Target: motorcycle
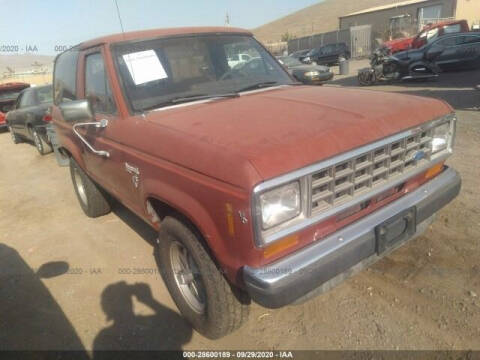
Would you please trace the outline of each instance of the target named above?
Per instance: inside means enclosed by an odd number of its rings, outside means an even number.
[[[387,81],[396,81],[434,78],[439,76],[440,69],[432,62],[428,61],[424,58],[417,58],[418,51],[414,54],[407,51],[391,55],[388,49],[384,47],[376,50],[370,58],[370,67],[358,70],[358,80],[360,85],[367,86],[373,85],[378,82]]]

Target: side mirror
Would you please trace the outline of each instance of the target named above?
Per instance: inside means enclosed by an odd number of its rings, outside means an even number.
[[[83,100],[79,100],[64,102],[59,105],[60,110],[63,117],[65,121],[69,122],[88,121],[92,121],[94,116],[93,110],[89,101],[85,99],[81,99]]]

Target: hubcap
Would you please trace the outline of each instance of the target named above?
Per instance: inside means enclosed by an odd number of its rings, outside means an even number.
[[[77,189],[80,199],[84,205],[87,205],[88,200],[87,199],[87,198],[83,181],[79,171],[77,168],[74,168],[74,177],[75,185]]]
[[[170,261],[176,284],[186,302],[196,313],[201,314],[205,313],[206,302],[205,289],[198,267],[193,258],[186,248],[181,243],[174,241],[170,247]]]

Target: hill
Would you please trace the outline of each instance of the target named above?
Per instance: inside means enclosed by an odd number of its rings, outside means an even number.
[[[298,37],[337,30],[339,25],[339,17],[350,13],[377,6],[391,4],[396,0],[326,0],[318,3],[266,24],[252,30],[257,39],[265,43],[277,42],[281,40],[281,36],[287,32]]]
[[[35,63],[39,65],[37,67],[47,68],[51,69],[53,64],[54,56],[43,55],[27,54],[23,54],[19,55],[0,55],[0,75],[7,71],[7,67],[8,67],[18,72],[23,71],[31,70],[36,67],[31,64]]]

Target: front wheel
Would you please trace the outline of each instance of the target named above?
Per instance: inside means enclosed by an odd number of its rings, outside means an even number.
[[[88,176],[80,167],[74,159],[70,157],[70,171],[73,185],[78,199],[82,209],[87,216],[94,218],[104,215],[110,212],[111,208],[107,196],[99,186],[91,180]]]
[[[249,307],[249,298],[244,292],[231,286],[221,273],[204,247],[195,231],[178,219],[171,217],[166,217],[162,222],[159,234],[158,244],[155,249],[155,256],[163,279],[172,297],[183,316],[187,319],[198,332],[210,339],[216,339],[224,336],[239,328],[248,317]]]
[[[376,77],[374,71],[360,71],[358,74],[358,80],[361,86],[369,86],[373,85],[376,81]]]

